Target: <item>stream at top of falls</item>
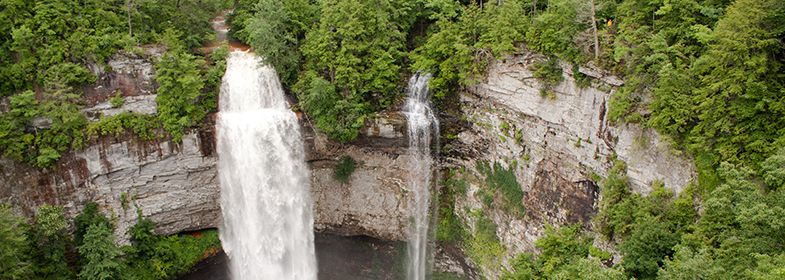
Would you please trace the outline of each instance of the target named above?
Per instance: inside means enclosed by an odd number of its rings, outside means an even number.
[[[310,193],[310,175],[306,164],[300,126],[295,114],[288,106],[275,70],[262,64],[260,58],[249,52],[233,51],[227,59],[227,67],[222,82],[217,127],[218,165],[223,223],[220,229],[220,240],[228,257],[231,278],[235,280],[256,279],[316,279],[317,271],[314,248],[313,217]]]
[[[409,181],[409,188],[413,195],[413,202],[408,250],[407,280],[423,280],[428,277],[431,260],[430,248],[428,240],[430,219],[429,218],[431,181],[433,173],[432,169],[433,161],[431,154],[431,147],[434,136],[438,136],[438,121],[435,116],[428,98],[428,85],[431,75],[418,73],[410,78],[407,93],[407,98],[404,111],[407,121],[409,145],[409,151],[411,158],[409,165],[410,176]]]

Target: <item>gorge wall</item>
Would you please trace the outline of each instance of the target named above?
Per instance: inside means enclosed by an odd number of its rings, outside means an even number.
[[[564,65],[565,80],[553,89],[553,97],[540,95],[541,84],[534,77],[528,66],[542,57],[527,53],[491,64],[486,80],[461,95],[463,130],[447,144],[453,152],[439,159],[440,168],[466,167],[461,176],[469,185],[467,194],[457,198],[455,211],[470,228],[475,224],[472,210],[481,209],[498,227],[496,233],[505,248],[505,261],[520,252],[534,250],[534,241],[543,234],[545,224],[582,223],[588,227],[591,217],[596,213],[600,190],[593,175],[606,176],[614,157],[626,162],[632,187],[637,192],[646,194],[655,179],[677,192],[695,178],[695,171],[690,159],[677,155],[655,132],[632,125],[612,125],[607,119],[608,99],[622,82],[597,70],[581,67],[581,72],[593,77],[591,87],[577,88],[570,66]],[[60,163],[46,170],[40,170],[5,159],[0,160],[0,202],[8,202],[29,215],[42,203],[64,205],[68,215],[76,215],[87,201],[96,201],[118,224],[117,233],[122,236],[137,219],[137,209],[156,223],[158,233],[163,234],[217,227],[221,218],[220,212],[213,125],[209,123],[186,135],[181,144],[165,140],[146,142],[127,137],[95,139],[87,148],[64,156]],[[405,240],[411,197],[407,183],[408,161],[405,119],[400,113],[383,113],[367,122],[358,139],[349,144],[335,143],[313,129],[307,116],[301,116],[307,160],[311,168],[316,230],[344,235],[366,235],[388,240]],[[91,117],[128,111],[146,114],[155,114],[155,95],[154,70],[150,61],[158,52],[151,50],[142,55],[118,54],[108,63],[110,70],[94,67],[100,83],[88,90],[86,114]],[[524,192],[523,203],[526,212],[522,217],[507,213],[498,206],[498,196],[489,209],[477,194],[487,186],[476,167],[480,161],[512,166]],[[347,155],[359,163],[346,184],[332,178],[339,157]],[[119,90],[126,100],[121,108],[112,108],[106,100]],[[488,276],[499,275],[494,269],[481,269]]]
[[[652,182],[660,181],[669,189],[678,192],[695,178],[695,169],[690,159],[676,154],[654,131],[633,125],[612,125],[607,118],[608,99],[622,83],[619,79],[594,69],[581,67],[580,71],[592,78],[592,84],[584,89],[577,86],[570,66],[562,65],[565,80],[554,87],[551,95],[541,94],[542,85],[529,69],[534,62],[546,58],[531,54],[524,54],[490,64],[487,79],[460,96],[466,127],[450,144],[458,155],[444,159],[446,167],[465,167],[459,175],[469,186],[467,194],[457,199],[455,211],[471,227],[475,222],[471,212],[484,207],[485,214],[497,225],[497,235],[506,249],[505,262],[522,251],[535,251],[534,241],[544,234],[545,224],[556,225],[579,223],[590,229],[590,220],[596,214],[600,191],[595,178],[606,176],[615,159],[626,162],[631,187],[635,192],[646,194],[650,192]],[[500,208],[499,194],[495,196],[491,207],[484,206],[480,193],[486,188],[484,178],[477,168],[478,161],[496,162],[513,169],[524,192],[523,203],[525,210],[523,217],[507,213]],[[498,276],[498,269],[482,269],[487,276]]]
[[[84,150],[66,154],[57,165],[45,170],[41,170],[7,159],[0,159],[0,202],[8,202],[29,216],[42,203],[64,205],[67,216],[75,216],[88,201],[96,201],[104,212],[116,220],[118,236],[123,237],[128,228],[136,223],[138,210],[155,222],[159,235],[217,227],[221,220],[216,162],[214,126],[211,122],[185,135],[181,143],[174,143],[170,140],[142,141],[129,136],[117,138],[107,137],[92,141]],[[408,218],[408,200],[405,181],[408,161],[406,151],[405,119],[402,115],[395,113],[383,115],[369,121],[358,139],[352,144],[343,145],[327,140],[325,136],[315,132],[307,119],[301,116],[306,152],[312,175],[312,194],[315,201],[315,225],[317,230],[344,235],[366,235],[388,240],[404,240]],[[143,114],[156,114],[154,71],[152,59],[163,52],[155,48],[146,48],[142,55],[123,53],[116,55],[108,62],[108,71],[101,67],[92,67],[99,81],[95,86],[86,90],[85,100],[87,107],[84,111],[88,118],[96,119],[101,115],[113,115],[128,111]],[[351,156],[358,164],[349,181],[343,184],[333,178],[333,169],[339,158],[346,155]],[[120,108],[113,108],[108,100],[119,91],[126,100]]]

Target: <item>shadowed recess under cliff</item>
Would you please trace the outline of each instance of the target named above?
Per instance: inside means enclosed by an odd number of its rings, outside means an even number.
[[[314,253],[313,218],[308,169],[306,165],[300,127],[295,115],[287,106],[280,83],[274,70],[261,64],[261,60],[252,53],[237,51],[230,54],[221,90],[220,109],[217,125],[218,136],[219,174],[221,189],[221,203],[224,223],[220,229],[220,235],[223,247],[229,258],[231,279],[316,279],[316,263]]]

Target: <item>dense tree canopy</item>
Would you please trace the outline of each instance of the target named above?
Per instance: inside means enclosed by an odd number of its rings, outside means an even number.
[[[199,46],[213,35],[209,20],[221,8],[226,6],[226,1],[219,0],[201,1],[148,0],[80,1],[63,0],[43,1],[9,1],[0,1],[0,97],[9,97],[10,110],[0,115],[0,149],[3,155],[41,167],[49,167],[59,160],[64,151],[81,148],[85,140],[89,122],[80,111],[84,103],[81,98],[86,85],[93,84],[109,58],[120,50],[133,54],[140,45],[152,43],[166,43],[175,33],[178,47],[168,44],[169,49],[182,53]],[[185,129],[205,115],[199,110],[189,110],[190,107],[204,108],[203,103],[194,104],[194,95],[201,96],[203,88],[179,86],[161,88],[161,93],[172,95],[187,93],[190,97],[173,99],[167,97],[158,107],[169,114],[162,117],[163,127],[177,139]],[[119,122],[115,120],[99,122],[99,126],[120,124],[123,129],[146,131],[155,125],[140,126],[137,122]],[[188,74],[198,82],[196,86],[211,87],[200,82],[209,79],[210,68],[203,62],[196,75],[192,69]],[[172,64],[161,63],[158,68],[164,72]],[[148,132],[145,138],[158,134]],[[186,55],[187,60],[199,61]],[[184,55],[166,55],[180,58]],[[93,131],[103,131],[94,126]]]
[[[354,140],[369,116],[399,106],[407,75],[421,70],[433,74],[430,86],[438,109],[460,105],[458,94],[484,78],[488,64],[526,50],[547,56],[530,70],[548,89],[564,81],[561,63],[573,64],[573,68],[590,63],[622,77],[625,83],[610,96],[609,121],[633,123],[656,130],[695,159],[699,179],[675,196],[655,181],[649,195],[636,194],[629,188],[624,164],[618,161],[602,181],[602,199],[592,227],[622,255],[611,267],[609,254],[592,246],[591,237],[577,227],[549,228],[537,244],[540,254],[523,254],[511,262],[506,279],[689,279],[782,278],[785,261],[785,203],[785,9],[785,0],[491,0],[249,0],[227,1],[124,0],[44,1],[0,0],[0,95],[4,109],[0,118],[0,149],[2,155],[40,167],[52,167],[68,149],[80,149],[88,138],[133,132],[144,140],[168,136],[178,141],[190,127],[198,126],[215,105],[226,49],[207,57],[194,51],[212,35],[208,19],[233,3],[231,36],[248,44],[278,71],[283,84],[299,101],[298,106],[316,128],[342,143]],[[80,277],[93,279],[116,278],[120,268],[129,268],[136,279],[164,279],[181,272],[197,253],[179,256],[177,248],[207,246],[183,237],[159,237],[152,234],[150,221],[143,220],[132,230],[133,248],[121,252],[112,241],[113,224],[91,203],[75,221],[73,241],[65,232],[62,208],[43,206],[28,226],[6,206],[0,207],[1,278],[20,279],[35,277],[49,279]],[[132,54],[145,44],[162,44],[168,51],[156,62],[159,114],[153,117],[125,113],[90,123],[82,113],[84,87],[94,83],[110,57],[120,51]],[[456,206],[441,202],[450,221],[448,231],[436,231],[440,239],[464,243],[468,254],[484,265],[500,265],[504,249],[495,235],[496,227],[481,211],[473,212],[477,222],[471,229],[463,228],[455,214]],[[482,172],[493,193],[486,193],[490,205],[497,189],[506,211],[525,213],[518,203],[523,195],[512,171],[495,165]],[[67,250],[82,254],[78,264],[63,265]],[[590,79],[575,72],[576,81],[590,85]],[[452,204],[462,191],[450,190]]]

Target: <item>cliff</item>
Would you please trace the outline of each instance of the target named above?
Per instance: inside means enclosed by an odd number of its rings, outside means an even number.
[[[219,227],[221,217],[219,201],[220,191],[217,177],[214,126],[210,117],[208,123],[184,136],[180,144],[169,140],[141,141],[130,135],[119,138],[104,138],[92,141],[84,150],[69,153],[56,165],[48,169],[41,170],[7,159],[0,159],[0,202],[9,202],[30,217],[38,206],[44,203],[63,205],[69,217],[77,215],[88,201],[96,201],[104,212],[116,220],[118,236],[124,237],[127,229],[137,221],[137,209],[154,221],[158,234],[165,234]],[[344,235],[365,235],[388,240],[405,240],[408,220],[406,178],[408,159],[406,155],[405,119],[399,113],[381,115],[368,121],[366,128],[354,143],[342,145],[326,139],[324,135],[315,133],[307,119],[301,119],[307,158],[312,171],[312,193],[314,201],[316,230]],[[161,53],[153,47],[140,55],[118,53],[108,62],[108,69],[93,66],[100,81],[86,91],[85,101],[88,106],[84,111],[89,118],[96,119],[102,115],[110,116],[127,111],[143,114],[156,114],[154,71],[152,59]],[[333,178],[333,169],[339,158],[347,155],[359,162],[348,183],[341,183]],[[117,92],[121,92],[125,101],[121,107],[113,108],[107,100]]]
[[[505,260],[523,251],[534,251],[534,241],[542,235],[546,224],[561,225],[579,222],[590,229],[590,220],[596,212],[600,191],[594,175],[606,176],[614,158],[626,161],[633,191],[646,194],[655,179],[676,193],[695,178],[695,171],[690,159],[676,154],[655,132],[635,125],[614,125],[607,120],[608,99],[622,83],[619,79],[589,67],[580,70],[593,78],[591,85],[583,89],[577,86],[570,67],[563,65],[565,81],[553,88],[553,96],[540,95],[541,85],[528,67],[541,57],[528,53],[491,64],[487,79],[461,95],[462,116],[450,116],[467,124],[449,144],[452,152],[440,158],[436,169],[465,167],[462,177],[468,184],[468,192],[456,199],[455,212],[470,229],[477,220],[470,212],[481,208],[498,227],[496,233],[505,249]],[[64,205],[69,216],[76,215],[87,201],[95,201],[117,221],[120,237],[137,220],[137,209],[156,223],[158,233],[165,234],[216,227],[220,224],[219,187],[217,181],[214,129],[200,129],[187,134],[180,144],[168,140],[140,141],[130,137],[96,139],[86,149],[65,155],[59,164],[44,171],[5,159],[0,160],[0,201],[9,202],[29,215],[42,203]],[[317,230],[344,235],[364,235],[389,240],[406,240],[410,197],[407,181],[409,157],[407,152],[406,121],[400,113],[383,113],[368,121],[359,138],[350,144],[339,144],[314,131],[307,117],[301,117],[305,148],[312,175],[311,184]],[[109,64],[111,70],[96,70],[100,83],[88,91],[86,114],[91,118],[127,111],[148,114],[156,113],[154,73],[150,60],[158,52],[151,51],[141,56],[126,54],[116,55]],[[488,208],[479,194],[488,188],[477,167],[479,162],[499,163],[512,168],[523,193],[524,216],[506,213],[497,194]],[[342,184],[333,177],[336,163],[341,156],[350,156],[358,163],[348,182]],[[127,101],[119,108],[112,108],[106,100],[119,90]],[[498,275],[497,269],[481,268],[486,276]],[[214,127],[209,122],[202,127]]]
[[[615,158],[627,163],[631,187],[635,192],[646,194],[650,192],[652,182],[660,181],[669,189],[678,192],[695,178],[695,169],[690,159],[676,154],[654,131],[630,124],[614,125],[607,120],[608,99],[622,83],[619,79],[595,69],[581,67],[581,72],[591,77],[592,84],[585,88],[578,88],[569,65],[562,65],[565,80],[552,89],[553,95],[541,95],[542,85],[529,69],[534,62],[545,58],[532,54],[506,58],[490,65],[487,79],[460,96],[467,126],[450,145],[457,151],[457,155],[445,159],[445,167],[466,167],[461,177],[470,185],[467,194],[457,199],[455,208],[458,215],[471,227],[476,220],[471,214],[472,210],[484,208],[480,192],[487,189],[483,176],[477,168],[478,161],[497,162],[513,169],[524,193],[522,203],[525,209],[523,218],[501,210],[498,194],[486,214],[498,227],[496,233],[506,250],[505,261],[523,251],[535,251],[534,241],[544,234],[545,225],[581,224],[591,229],[590,220],[596,214],[600,191],[595,175],[606,176]],[[498,275],[498,269],[483,269],[488,276]]]

